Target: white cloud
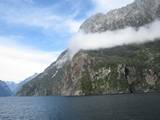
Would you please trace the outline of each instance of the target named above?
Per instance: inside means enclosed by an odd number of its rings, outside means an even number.
[[[127,28],[114,31],[106,31],[108,32],[90,34],[78,33],[75,35],[73,37],[70,42],[69,46],[71,54],[71,56],[72,56],[80,50],[82,49],[84,50],[88,50],[104,48],[109,48],[120,45],[126,44],[137,43],[141,43],[154,40],[158,38],[160,38],[160,21],[156,21],[148,25],[141,27],[137,30],[136,30],[133,28],[129,27]]]
[[[119,8],[124,6],[128,4],[133,2],[135,0],[92,0],[93,3],[95,7],[95,11],[94,9],[93,13],[101,12],[105,13],[109,11],[110,10]]]
[[[61,22],[61,17],[55,15],[49,12],[49,10],[45,9],[33,8],[35,9],[24,10],[20,12],[17,12],[13,11],[15,12],[11,11],[14,13],[8,13],[5,17],[6,22],[11,23],[29,26],[34,27],[38,27],[44,29],[57,29],[55,28],[56,22],[57,24],[60,20]]]
[[[27,28],[28,30],[33,28],[34,27],[38,28],[41,31],[46,34],[46,35],[51,34],[54,32],[58,32],[62,34],[74,33],[78,31],[81,21],[78,21],[74,20],[75,15],[76,17],[77,11],[73,12],[73,15],[67,16],[63,16],[54,13],[54,6],[45,6],[47,7],[36,5],[33,0],[7,0],[5,1],[1,1],[0,4],[0,20],[5,22],[9,25],[13,25],[17,26],[20,25],[26,26],[32,28]],[[60,53],[60,51],[54,52],[47,52],[35,49],[36,48],[31,48],[31,46],[27,46],[19,44],[15,42],[20,36],[15,36],[7,37],[11,35],[9,35],[6,37],[0,36],[0,74],[1,72],[0,77],[1,80],[10,81],[14,81],[19,82],[17,81],[23,80],[27,77],[33,74],[38,72],[38,73],[43,71],[46,67],[55,60]]]
[[[36,27],[41,29],[44,33],[47,32],[67,32],[72,33],[77,32],[82,21],[78,21],[73,18],[78,14],[77,11],[73,12],[71,15],[67,16],[63,16],[55,13],[54,10],[54,6],[43,7],[37,6],[33,4],[27,4],[24,2],[20,4],[21,5],[17,7],[18,3],[17,1],[17,4],[12,6],[0,3],[0,11],[1,19],[8,23],[8,24],[25,25],[23,26]],[[23,1],[32,2],[32,0],[31,0],[25,0]]]
[[[6,44],[5,45],[3,41],[0,45],[0,79],[6,81],[13,81],[18,82],[30,76],[35,73],[39,73],[41,72],[50,64],[57,59],[57,57],[60,53],[60,51],[54,52],[47,52],[35,49],[29,48],[25,46],[21,45],[16,45]],[[5,40],[9,40],[9,39],[4,37],[0,37],[0,41],[1,39]]]

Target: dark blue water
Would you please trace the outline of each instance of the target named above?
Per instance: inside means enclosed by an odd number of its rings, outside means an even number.
[[[160,94],[148,94],[146,95],[140,94],[138,95],[117,95],[101,96],[79,97],[1,97],[0,100],[0,120],[160,120]]]

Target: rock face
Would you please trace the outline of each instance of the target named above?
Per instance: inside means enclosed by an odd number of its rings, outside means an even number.
[[[160,40],[156,40],[156,41],[139,45],[134,45],[120,46],[109,49],[105,49],[90,51],[81,51],[75,55],[71,61],[59,59],[48,67],[46,70],[31,81],[24,85],[21,91],[18,92],[18,95],[26,96],[31,95],[41,96],[42,95],[62,95],[66,96],[85,95],[97,95],[106,94],[129,93],[138,93],[159,91],[160,89],[160,47],[159,49],[160,44]],[[67,56],[68,52],[67,51],[61,55],[61,59]],[[59,60],[62,61],[63,64],[58,64]]]
[[[81,51],[73,56],[72,60],[69,59],[69,53],[67,50],[63,52],[57,60],[57,61],[53,63],[43,72],[23,86],[21,90],[16,94],[22,96],[29,96],[54,95],[74,96],[77,95],[93,95],[112,94],[125,93],[154,92],[160,91],[160,42],[160,38],[152,42],[141,44],[136,44],[120,46],[108,49],[95,50],[89,51]],[[135,0],[135,2],[123,8],[111,11],[105,15],[103,14],[98,14],[90,18],[83,23],[80,29],[87,33],[92,32],[103,32],[109,30],[113,30],[123,28],[129,26],[138,27],[149,23],[154,20],[159,18],[160,12],[160,0]]]
[[[106,14],[102,14],[100,13],[93,16],[87,20],[81,25],[80,30],[85,32],[86,33],[104,32],[104,31],[108,30],[112,30],[119,29],[123,28],[127,26],[138,27],[146,24],[151,22],[157,18],[160,17],[160,1],[158,0],[135,0],[135,2],[122,8],[114,10],[111,11]]]
[[[11,90],[9,88],[6,83],[0,80],[0,96],[11,96],[12,94]]]

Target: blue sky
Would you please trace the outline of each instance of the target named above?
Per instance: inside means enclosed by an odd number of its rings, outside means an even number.
[[[16,40],[16,42],[27,45],[35,47],[38,49],[47,50],[45,51],[55,50],[57,51],[65,49],[67,47],[66,44],[73,32],[77,31],[79,24],[87,17],[87,13],[93,8],[92,3],[91,5],[89,1],[82,5],[83,0],[79,0],[76,4],[73,1],[69,0],[15,0],[1,0],[0,5],[1,10],[0,11],[1,16],[0,21],[0,28],[4,28],[0,30],[0,35],[20,37],[22,38]]]
[[[121,7],[127,4],[132,2],[134,0],[0,0],[0,67],[0,71],[1,73],[0,78],[1,80],[18,82],[35,73],[36,72],[42,72],[49,64],[53,62],[62,51],[68,47],[68,43],[73,35],[78,31],[79,27],[83,22],[87,18],[92,15],[98,12],[106,12],[112,9]]]

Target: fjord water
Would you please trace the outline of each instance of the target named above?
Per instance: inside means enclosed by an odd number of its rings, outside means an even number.
[[[0,120],[160,120],[160,94],[139,94],[131,95],[127,94],[125,95],[117,95],[99,96],[77,97],[1,97],[0,100]]]

